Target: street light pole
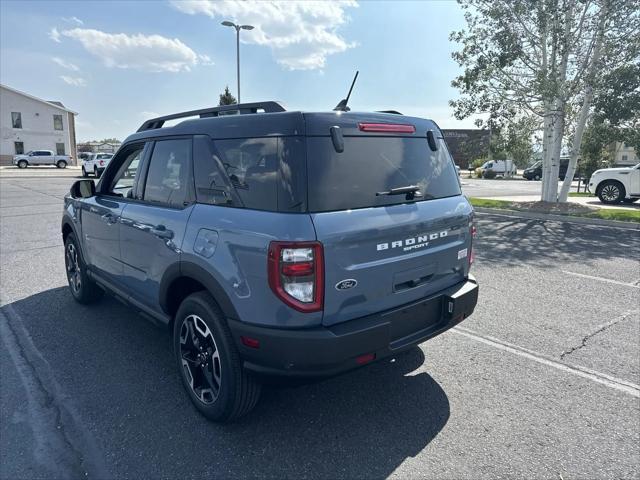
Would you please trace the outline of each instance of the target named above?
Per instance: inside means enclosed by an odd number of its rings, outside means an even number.
[[[229,21],[223,21],[221,25],[232,27],[236,30],[237,57],[237,102],[241,104],[240,83],[240,54],[239,37],[241,29],[250,30],[254,28],[252,25],[239,25]]]

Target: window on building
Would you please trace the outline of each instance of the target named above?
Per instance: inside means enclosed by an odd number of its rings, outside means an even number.
[[[22,142],[14,142],[15,154],[18,155],[24,154],[24,143]]]
[[[19,112],[11,112],[12,122],[12,127],[15,128],[20,129],[22,128],[21,113]]]
[[[54,129],[57,130],[63,130],[63,124],[62,115],[55,114],[53,115],[54,125]]]
[[[65,155],[65,144],[63,143],[56,143],[56,155]]]
[[[622,161],[627,161],[628,159],[628,155],[622,155],[621,158]]]

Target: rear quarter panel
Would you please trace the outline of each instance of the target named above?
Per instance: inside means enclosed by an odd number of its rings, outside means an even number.
[[[271,241],[312,241],[316,239],[314,228],[309,214],[298,214],[280,213],[202,204],[197,204],[190,218],[183,244],[182,261],[194,263],[208,271],[222,288],[233,304],[240,320],[249,323],[271,327],[307,327],[320,325],[322,320],[322,312],[308,313],[301,313],[287,306],[274,295],[269,286],[267,270],[268,248]],[[215,247],[214,253],[209,258],[195,250],[205,234],[214,239]]]

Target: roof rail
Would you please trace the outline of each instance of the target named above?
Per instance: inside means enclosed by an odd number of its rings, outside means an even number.
[[[137,131],[139,132],[161,128],[166,121],[182,118],[198,116],[201,118],[211,117],[215,117],[233,112],[237,112],[240,114],[251,114],[260,113],[260,109],[266,113],[285,112],[284,108],[280,103],[273,101],[266,101],[264,102],[259,102],[227,105],[177,113],[150,119],[145,121]]]
[[[400,112],[395,110],[385,110],[381,111],[377,111],[377,113],[386,113],[391,114],[404,115]]]

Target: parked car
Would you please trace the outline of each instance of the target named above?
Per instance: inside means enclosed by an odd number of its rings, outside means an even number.
[[[536,161],[535,163],[528,167],[523,171],[523,178],[530,180],[541,180],[542,176],[542,161]],[[559,180],[564,180],[567,172],[569,161],[569,157],[561,157],[560,159],[559,172],[558,176]],[[578,173],[578,169],[577,168],[574,177],[575,179]]]
[[[53,151],[49,150],[33,150],[35,151],[30,151],[25,154],[17,155],[13,156],[13,164],[18,166],[20,168],[26,168],[32,165],[54,165],[58,168],[65,168],[71,161],[72,157],[67,155],[54,155]]]
[[[125,141],[106,168],[97,187],[92,179],[78,180],[65,198],[62,222],[66,270],[71,293],[80,304],[96,302],[106,290],[172,331],[176,367],[189,397],[200,412],[213,421],[227,421],[249,412],[259,398],[261,381],[268,377],[317,378],[335,375],[401,353],[461,322],[475,310],[479,287],[470,272],[473,255],[473,208],[462,194],[455,169],[439,127],[430,120],[386,113],[325,112],[321,113],[287,112],[276,101],[216,107],[151,119]],[[165,120],[194,116],[202,116],[163,129]]]
[[[590,192],[595,193],[603,204],[616,204],[621,202],[630,203],[637,202],[640,198],[640,163],[633,167],[615,168],[611,168],[596,170],[590,178],[588,187]]]
[[[113,154],[107,153],[91,153],[88,157],[83,160],[82,169],[82,173],[85,178],[92,172],[95,176],[99,178],[113,156]]]
[[[484,163],[480,168],[482,172],[483,176],[487,170],[492,170],[497,175],[504,175],[508,172],[513,175],[517,174],[517,168],[515,164],[512,160],[491,160]]]

